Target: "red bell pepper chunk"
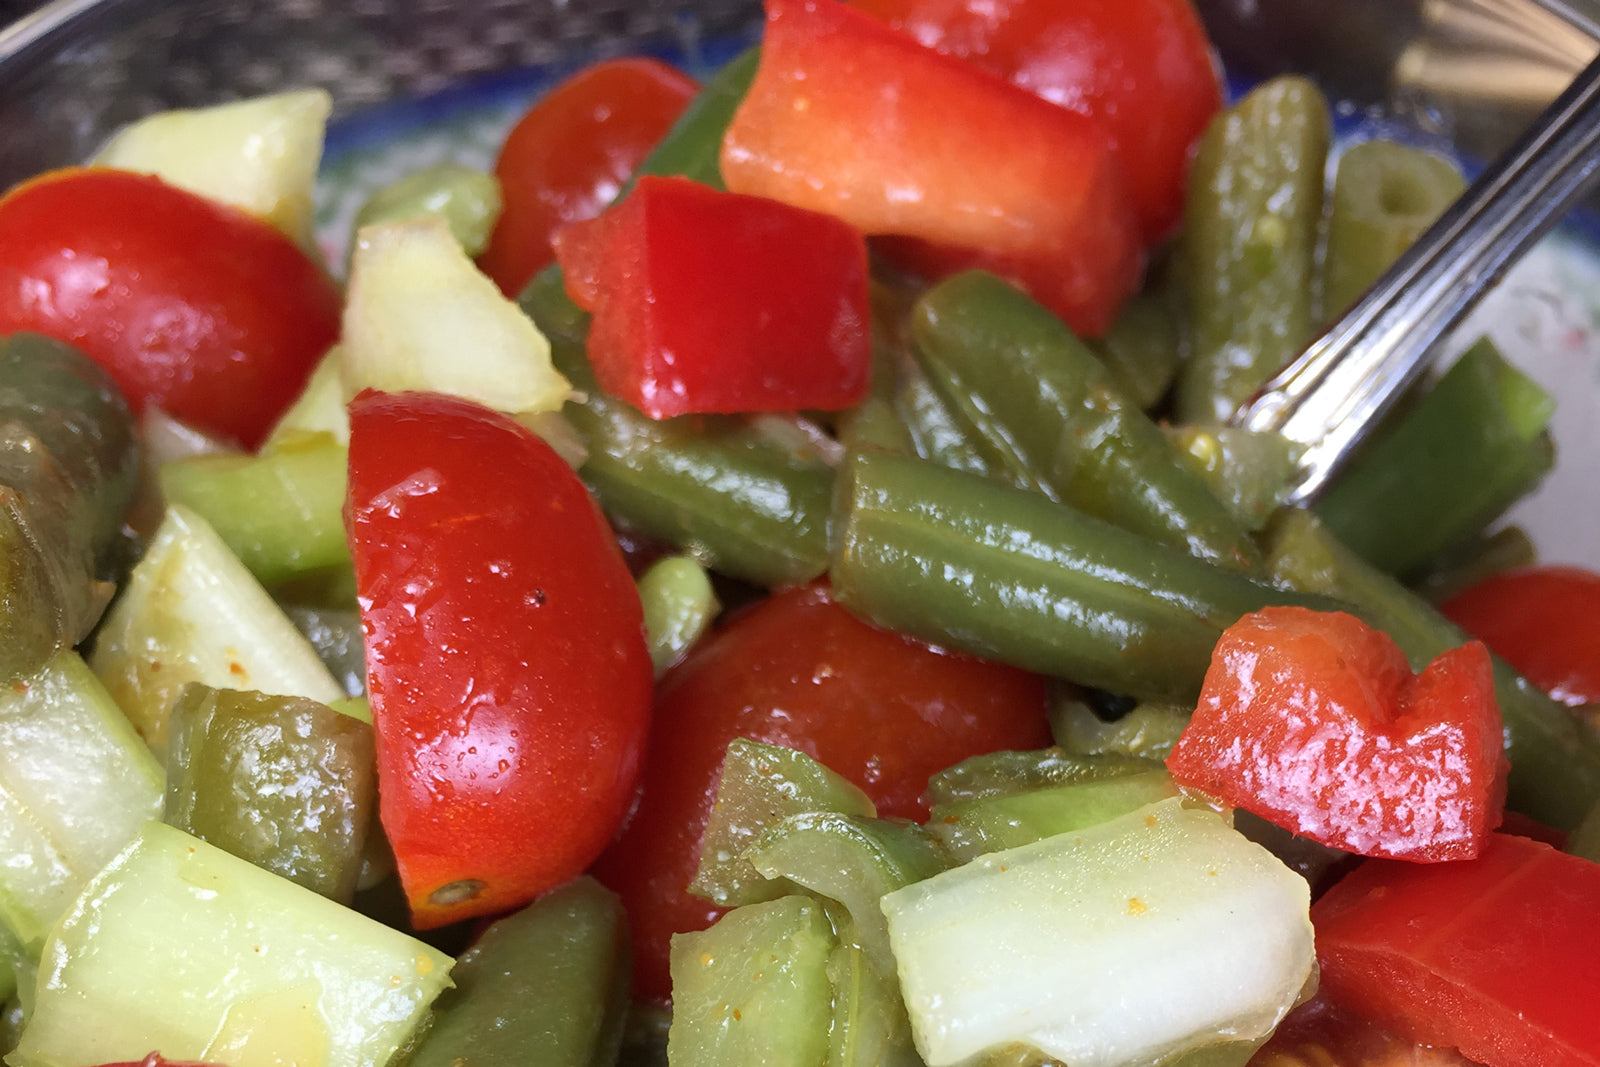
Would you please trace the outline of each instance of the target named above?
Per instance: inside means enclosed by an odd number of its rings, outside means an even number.
[[[1320,843],[1359,854],[1432,862],[1475,857],[1501,816],[1505,789],[1502,729],[1487,649],[1475,642],[1446,652],[1415,677],[1394,641],[1350,615],[1283,606],[1248,615],[1226,631],[1217,645],[1195,714],[1166,763],[1175,778]]]
[[[1081,333],[1099,334],[1138,283],[1143,257],[1139,227],[1111,135],[1096,120],[1061,108],[955,57],[939,54],[871,17],[831,0],[768,0],[761,66],[724,139],[720,169],[729,188],[836,215],[870,235],[898,235],[960,250],[999,264]]]
[[[1455,1047],[1471,1059],[1500,1067],[1600,1066],[1600,1012],[1595,1011],[1594,996],[1600,985],[1600,866],[1523,837],[1492,833],[1479,859],[1456,863],[1424,865],[1369,860],[1330,889],[1312,908],[1324,994],[1419,1043]]]
[[[594,315],[588,354],[599,385],[656,419],[674,415],[845,408],[860,403],[868,389],[871,357],[867,257],[863,236],[838,219],[761,198],[722,192],[684,179],[647,176],[623,202],[596,218],[558,230],[555,245],[570,296]]]
[[[1128,188],[1147,243],[1168,237],[1180,219],[1191,151],[1211,118],[1222,106],[1222,89],[1213,49],[1191,0],[1012,0],[852,0],[852,6],[870,13],[926,45],[968,61],[1058,105],[1101,121],[1115,140],[1124,165]]]

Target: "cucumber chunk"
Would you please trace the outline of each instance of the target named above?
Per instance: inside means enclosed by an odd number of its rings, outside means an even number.
[[[858,787],[824,765],[797,750],[739,738],[728,745],[714,803],[704,834],[700,864],[688,890],[721,906],[751,904],[796,892],[794,884],[760,874],[744,854],[767,830],[789,816],[812,812],[825,812],[872,817],[877,812],[870,799]]]
[[[128,170],[154,173],[170,183],[263,217],[304,246],[311,247],[314,185],[322,154],[326,122],[333,106],[330,94],[320,88],[269,95],[207,108],[161,111],[124,128],[94,157],[97,164]]]
[[[917,1046],[930,1067],[943,1067],[992,1049],[1021,1042],[1076,1067],[1158,1062],[1194,1048],[1259,1037],[1270,1032],[1301,996],[1315,964],[1308,884],[1264,849],[1241,836],[1216,812],[1169,799],[1081,832],[1064,834],[988,856],[889,894],[882,901]]]
[[[237,1067],[370,1067],[387,1063],[408,1042],[436,996],[449,985],[450,957],[162,823],[152,823],[91,882],[46,942],[33,1008],[10,1067],[58,1067],[140,1060],[153,1049],[172,1060],[203,1061]]]
[[[74,652],[58,653],[41,672],[0,691],[0,835],[0,924],[36,955],[51,924],[66,910],[88,880],[134,836],[145,821],[159,817],[164,784],[162,770],[97,679]]]
[[[475,267],[440,218],[368,226],[358,234],[343,320],[341,371],[345,389],[430,390],[461,396],[509,413],[558,410],[572,392],[567,380],[551,366],[550,344],[531,319]]]
[[[790,896],[734,909],[705,931],[674,935],[670,952],[674,1011],[668,1042],[668,1060],[676,1067],[736,1067],[761,1063],[771,1067],[822,1067],[827,1061],[833,996],[827,965],[836,943],[822,904],[806,897]]]
[[[182,505],[170,506],[146,553],[104,623],[89,664],[159,758],[165,761],[170,707],[184,684],[195,681],[218,689],[249,689],[329,703],[346,695],[308,642],[205,520]]]

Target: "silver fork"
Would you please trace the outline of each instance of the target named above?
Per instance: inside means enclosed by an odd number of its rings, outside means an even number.
[[[1355,304],[1233,416],[1233,424],[1254,430],[1277,432],[1305,446],[1291,503],[1312,503],[1402,391],[1427,369],[1444,334],[1456,325],[1517,259],[1600,181],[1600,61],[1598,57],[1411,247]]]

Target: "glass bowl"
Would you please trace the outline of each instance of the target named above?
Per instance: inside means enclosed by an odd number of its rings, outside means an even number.
[[[323,191],[320,217],[332,232],[365,179],[349,176],[373,137],[475,114],[479,132],[459,138],[485,162],[504,123],[546,80],[591,58],[643,50],[698,66],[755,33],[762,19],[758,0],[275,0],[53,0],[0,32],[0,187],[43,169],[85,159],[116,127],[156,109],[210,103],[292,86],[322,85],[333,93],[336,111],[329,147],[329,172],[345,175]],[[1197,0],[1230,76],[1247,81],[1290,69],[1311,73],[1329,90],[1347,135],[1404,127],[1412,136],[1457,149],[1469,166],[1499,150],[1595,53],[1600,36],[1599,0]],[[1600,225],[1580,221],[1541,245],[1459,333],[1460,345],[1483,332],[1562,400],[1554,428],[1560,460],[1550,480],[1512,513],[1549,561],[1600,564],[1600,494],[1592,490],[1600,471],[1600,295]]]

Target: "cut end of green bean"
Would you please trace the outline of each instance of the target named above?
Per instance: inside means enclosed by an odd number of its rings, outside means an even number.
[[[638,589],[643,608],[648,646],[657,676],[680,659],[709,628],[721,608],[706,570],[693,557],[681,555],[664,558],[652,564],[638,580]]]

